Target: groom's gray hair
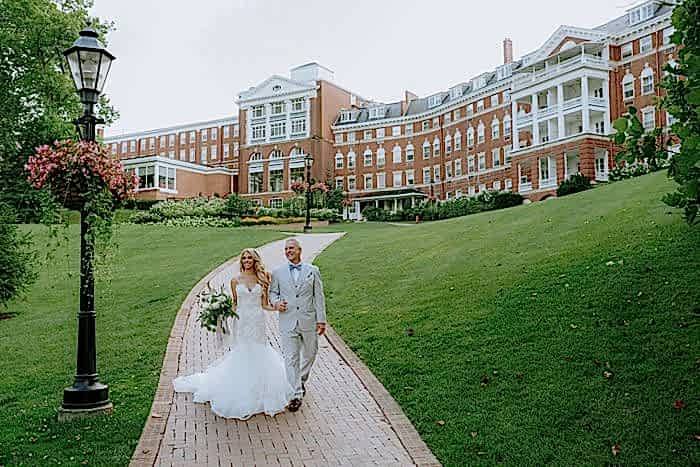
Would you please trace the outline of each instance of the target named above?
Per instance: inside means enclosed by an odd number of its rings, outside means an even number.
[[[294,238],[290,238],[285,241],[285,245],[290,243],[295,244],[299,249],[303,249],[302,248],[301,244],[298,239]]]

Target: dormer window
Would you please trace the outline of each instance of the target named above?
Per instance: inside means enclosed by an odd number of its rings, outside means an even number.
[[[472,90],[476,90],[482,88],[486,85],[486,80],[484,76],[479,76],[481,77],[474,78],[472,81]]]
[[[654,15],[655,2],[649,2],[630,11],[629,14],[629,19],[630,25],[636,24],[646,20],[650,18]]]
[[[497,75],[497,80],[501,80],[510,77],[512,74],[512,63],[510,63],[499,66],[496,71]]]
[[[372,119],[382,118],[384,117],[386,112],[384,106],[377,106],[369,109],[369,118]]]
[[[341,110],[340,114],[339,123],[347,122],[352,121],[354,116],[352,111],[350,110]]]
[[[461,86],[459,86],[452,88],[450,91],[450,98],[452,99],[456,99],[462,96],[463,93],[462,88]]]
[[[434,95],[429,97],[428,102],[428,107],[431,108],[438,106],[442,102],[441,95]]]

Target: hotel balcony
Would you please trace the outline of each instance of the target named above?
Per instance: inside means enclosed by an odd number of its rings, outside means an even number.
[[[577,55],[555,62],[545,61],[531,67],[527,68],[523,71],[517,73],[514,78],[513,83],[514,88],[517,89],[550,80],[555,77],[575,70],[584,67],[591,67],[607,71],[609,68],[608,61],[598,56],[579,52]]]

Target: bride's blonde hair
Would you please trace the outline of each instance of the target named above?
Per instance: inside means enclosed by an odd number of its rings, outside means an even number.
[[[270,275],[267,271],[259,253],[254,248],[246,248],[241,253],[240,257],[241,259],[246,252],[251,255],[254,261],[253,267],[253,271],[257,281],[261,286],[265,295],[266,295],[269,289],[271,280]],[[244,272],[243,262],[239,260],[240,273]]]

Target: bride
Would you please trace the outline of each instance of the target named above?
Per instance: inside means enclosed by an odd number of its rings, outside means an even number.
[[[176,378],[173,382],[176,392],[192,392],[194,402],[210,402],[212,411],[221,417],[245,420],[258,413],[264,413],[272,416],[283,411],[294,395],[293,388],[289,385],[282,356],[268,342],[266,334],[266,320],[265,311],[274,311],[268,300],[270,278],[258,253],[252,249],[245,249],[240,256],[240,276],[231,281],[232,298],[239,317],[232,331],[233,342],[229,351],[210,365],[205,372]]]

